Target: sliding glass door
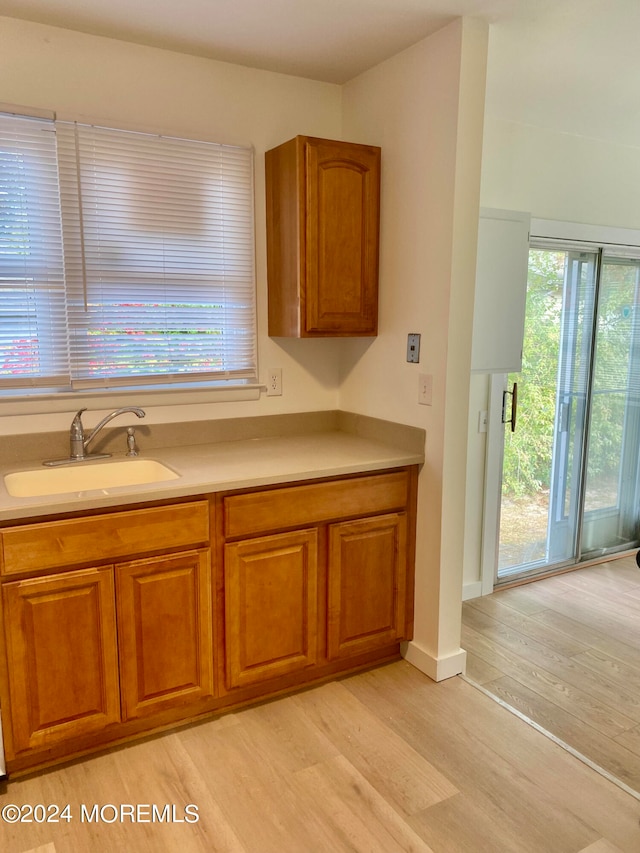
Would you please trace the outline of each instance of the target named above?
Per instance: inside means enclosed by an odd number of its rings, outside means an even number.
[[[589,449],[586,465],[581,547],[582,554],[592,556],[635,543],[638,538],[640,429],[640,318],[637,313],[640,302],[640,260],[604,254],[599,290],[597,328],[590,406]]]
[[[608,551],[633,546],[638,540],[638,520],[640,428],[640,331],[636,309],[639,301],[640,261],[594,247],[539,245],[530,251],[522,373],[509,376],[507,390],[517,383],[518,412],[515,431],[505,430],[498,552],[498,581],[529,573],[544,572]],[[507,416],[511,394],[505,396]]]

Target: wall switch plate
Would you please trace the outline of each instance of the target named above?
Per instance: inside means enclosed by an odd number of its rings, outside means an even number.
[[[267,396],[278,396],[282,395],[282,368],[269,368],[267,374],[267,388],[266,392]]]
[[[420,351],[420,334],[411,333],[408,334],[407,349],[407,362],[414,363],[419,363]]]
[[[478,412],[478,433],[486,433],[488,425],[488,410],[482,410]]]
[[[418,381],[418,402],[422,405],[432,405],[432,399],[433,377],[431,374],[419,374]]]

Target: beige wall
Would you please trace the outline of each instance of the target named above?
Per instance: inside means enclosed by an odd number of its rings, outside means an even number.
[[[256,210],[259,361],[262,379],[270,366],[283,366],[284,396],[251,402],[151,407],[148,418],[156,422],[341,408],[424,427],[428,430],[427,461],[420,479],[416,598],[416,634],[407,656],[436,679],[460,672],[465,660],[459,645],[467,413],[487,30],[479,21],[459,20],[422,42],[341,87],[0,18],[0,102],[56,110],[60,116],[233,143],[252,143],[256,151]],[[376,340],[276,341],[266,335],[266,279],[263,154],[266,149],[299,133],[360,141],[383,145],[381,254],[380,333]],[[69,413],[3,417],[0,410],[0,434],[66,428]],[[406,364],[406,334],[422,333],[421,365]],[[418,406],[418,372],[433,376],[433,405]]]
[[[262,382],[269,367],[283,367],[283,397],[263,397],[253,402],[146,407],[148,422],[163,422],[336,408],[338,399],[340,343],[336,341],[275,341],[266,336],[266,267],[263,151],[300,133],[341,139],[341,87],[282,75],[0,17],[0,102],[53,110],[62,118],[93,120],[106,124],[237,144],[252,144],[255,149],[256,177],[256,259],[258,306],[258,359]],[[0,410],[0,434],[67,428],[70,421],[68,413],[3,417]],[[88,426],[97,421],[98,413],[93,411],[87,415]]]
[[[535,217],[562,221],[640,229],[640,200],[636,188],[640,182],[640,145],[634,147],[576,135],[506,120],[487,117],[486,121],[482,173],[482,206],[529,211]]]
[[[427,460],[420,478],[416,582],[416,634],[406,655],[436,679],[458,672],[464,663],[460,650],[460,611],[470,347],[475,268],[487,31],[478,21],[459,20],[429,38],[357,78],[344,87],[344,132],[347,137],[380,144],[384,151],[382,187],[380,333],[374,342],[353,341],[345,344],[340,407],[379,417],[392,417],[427,429]],[[406,363],[406,336],[410,331],[422,334],[420,365]],[[418,405],[418,373],[433,376],[433,405]]]

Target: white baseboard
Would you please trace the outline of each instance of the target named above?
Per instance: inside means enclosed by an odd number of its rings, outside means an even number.
[[[460,649],[454,653],[441,658],[435,658],[422,647],[413,641],[402,644],[402,653],[404,658],[422,672],[435,681],[440,681],[464,673],[466,669],[466,650]]]
[[[480,597],[483,595],[482,584],[481,580],[473,583],[465,584],[463,586],[462,600],[465,601]]]

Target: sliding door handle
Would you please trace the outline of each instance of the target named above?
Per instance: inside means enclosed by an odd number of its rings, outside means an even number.
[[[503,391],[502,412],[502,423],[507,424],[511,424],[511,432],[515,432],[516,427],[517,407],[518,395],[517,386],[517,382],[514,383],[511,391],[507,390]],[[511,396],[511,417],[507,420],[506,415],[507,396]]]

